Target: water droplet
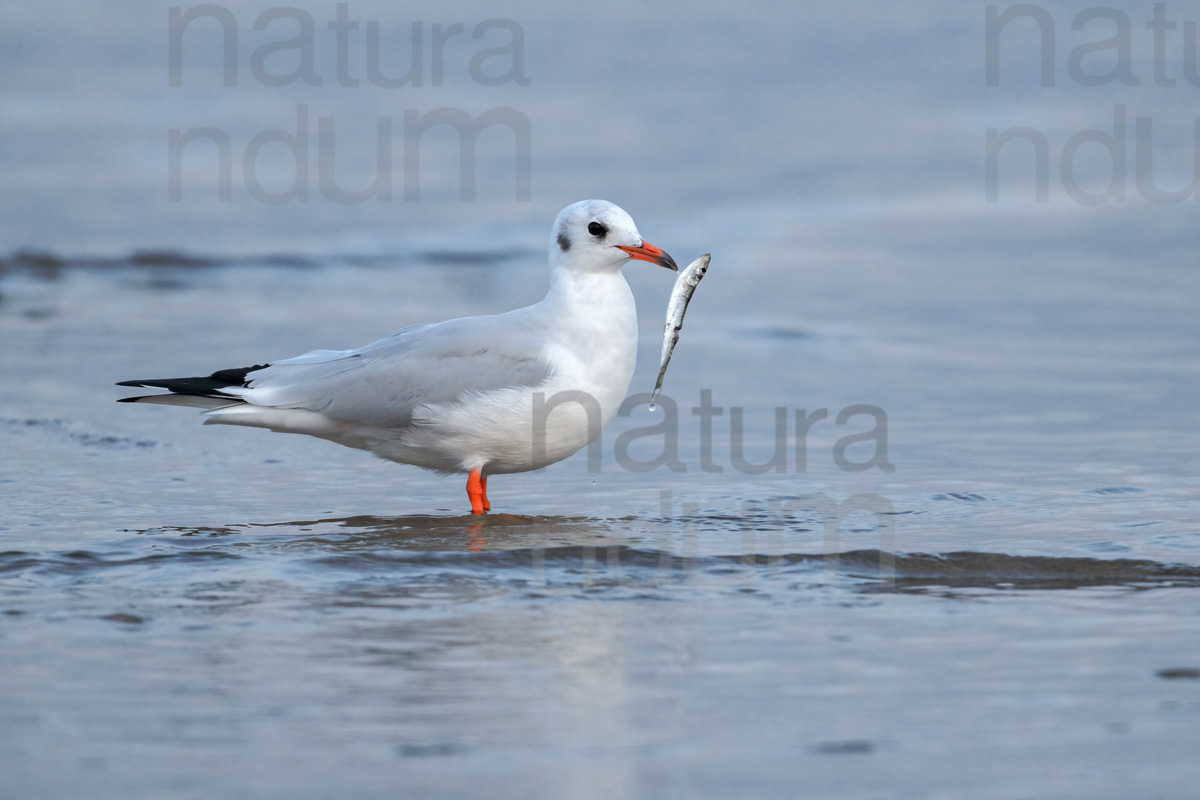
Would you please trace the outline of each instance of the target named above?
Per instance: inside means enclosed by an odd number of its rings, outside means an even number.
[[[656,408],[656,407],[655,403],[651,402],[649,405],[649,410],[653,412]]]

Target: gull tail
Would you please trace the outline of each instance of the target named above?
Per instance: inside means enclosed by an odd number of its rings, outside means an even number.
[[[171,393],[121,398],[118,402],[138,402],[212,409],[244,403],[238,396],[226,393],[230,387],[245,387],[248,383],[246,377],[248,373],[265,368],[270,365],[264,364],[250,367],[221,370],[206,377],[134,380],[120,382],[115,385],[123,386],[166,389]]]

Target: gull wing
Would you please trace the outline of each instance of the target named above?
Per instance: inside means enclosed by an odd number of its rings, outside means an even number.
[[[250,372],[243,387],[230,387],[223,391],[251,405],[275,408],[304,409],[334,419],[384,427],[408,426],[418,407],[457,402],[465,396],[516,387],[532,387],[544,383],[552,371],[546,359],[543,342],[526,315],[511,314],[457,319],[440,323],[405,327],[367,346],[351,351],[315,351]]]

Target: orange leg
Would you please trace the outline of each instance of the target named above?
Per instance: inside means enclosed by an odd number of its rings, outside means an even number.
[[[489,506],[486,499],[486,492],[485,483],[481,476],[481,471],[478,469],[472,469],[469,473],[466,490],[472,507],[472,514],[477,515],[483,514]]]
[[[484,511],[490,511],[491,505],[487,495],[487,485],[488,479],[485,477],[481,477],[480,482],[482,493],[482,502]]]

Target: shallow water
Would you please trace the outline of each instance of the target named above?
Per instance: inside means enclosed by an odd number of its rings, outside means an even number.
[[[497,513],[470,518],[460,481],[386,463],[320,441],[202,425],[190,409],[118,406],[115,379],[253,363],[317,346],[351,346],[402,322],[509,307],[534,297],[543,278],[538,258],[497,257],[452,265],[417,254],[371,264],[63,264],[53,274],[12,267],[0,311],[7,380],[0,390],[4,515],[0,579],[5,784],[13,797],[64,796],[85,785],[91,797],[466,795],[486,784],[496,796],[808,794],[843,797],[1187,796],[1200,717],[1200,547],[1192,430],[1134,412],[1145,393],[1192,385],[1191,360],[1113,364],[1069,340],[1047,347],[1044,328],[1018,332],[967,360],[973,315],[936,319],[889,309],[858,317],[859,298],[835,298],[837,279],[812,275],[807,297],[825,322],[746,314],[718,263],[701,289],[667,384],[679,412],[679,472],[628,468],[661,453],[666,439],[649,436],[618,459],[618,435],[661,419],[643,403],[605,431],[598,470],[584,453],[539,473],[497,477],[490,486]],[[886,411],[889,472],[842,470],[832,452],[845,430],[870,430],[871,418],[811,426],[798,472],[794,409],[841,408],[858,402]],[[720,406],[743,402],[744,457],[766,463],[773,447],[774,405],[788,408],[786,472],[754,475],[734,468],[728,408],[713,421],[712,473],[702,471],[695,416],[703,387]],[[1135,335],[1125,325],[1092,345],[1170,353],[1195,324],[1171,281],[1193,280],[1174,272],[1162,290],[1122,301],[1155,311],[1156,327]],[[645,331],[634,391],[654,380],[657,320],[670,278],[633,274]],[[848,462],[869,462],[873,445],[847,447]]]
[[[1153,119],[1158,186],[1179,186],[1192,169],[1190,84],[1155,86],[1145,11],[1133,11],[1136,85],[1086,86],[1068,79],[1077,2],[1046,7],[1058,23],[1057,86],[1037,86],[1036,38],[1028,20],[1005,33],[1000,87],[984,83],[984,5],[869,3],[748,13],[701,2],[661,17],[620,1],[597,9],[382,4],[362,0],[350,12],[383,23],[388,44],[409,26],[508,16],[523,26],[529,86],[472,83],[466,66],[480,43],[464,35],[447,50],[446,85],[396,90],[338,86],[327,8],[308,7],[322,35],[315,61],[325,86],[270,87],[249,78],[258,8],[239,7],[241,82],[222,87],[215,26],[188,33],[184,87],[167,87],[165,19],[88,3],[0,10],[0,108],[10,121],[0,153],[0,796],[4,798],[467,797],[1191,798],[1200,774],[1200,328],[1195,205],[1139,200],[1132,140],[1126,200],[1093,206],[1069,201],[1058,178],[1063,142],[1075,132],[1112,125],[1114,105]],[[585,196],[605,196],[630,210],[643,234],[682,262],[712,252],[655,410],[649,409],[670,274],[630,265],[642,336],[632,402],[595,449],[539,472],[493,478],[494,514],[470,518],[461,480],[388,463],[322,441],[209,425],[190,409],[118,405],[118,380],[196,374],[370,341],[401,325],[511,309],[543,296],[547,226],[561,205]],[[533,125],[532,200],[513,202],[509,142],[481,136],[477,202],[461,202],[453,141],[430,136],[418,201],[359,204],[250,202],[239,170],[231,202],[219,202],[202,156],[187,161],[182,201],[167,201],[167,130],[213,124],[229,134],[239,157],[253,134],[293,124],[298,103],[337,120],[339,185],[367,186],[375,118],[442,107],[519,109]],[[1046,132],[1055,158],[1049,202],[1037,202],[1015,149],[1003,164],[1001,202],[984,200],[984,131],[1024,125]],[[1081,149],[1076,178],[1096,192],[1110,176],[1093,143]],[[1179,77],[1180,42],[1172,37],[1166,65]],[[281,162],[264,156],[264,177],[277,181]],[[1104,53],[1086,56],[1084,71],[1102,71]]]

